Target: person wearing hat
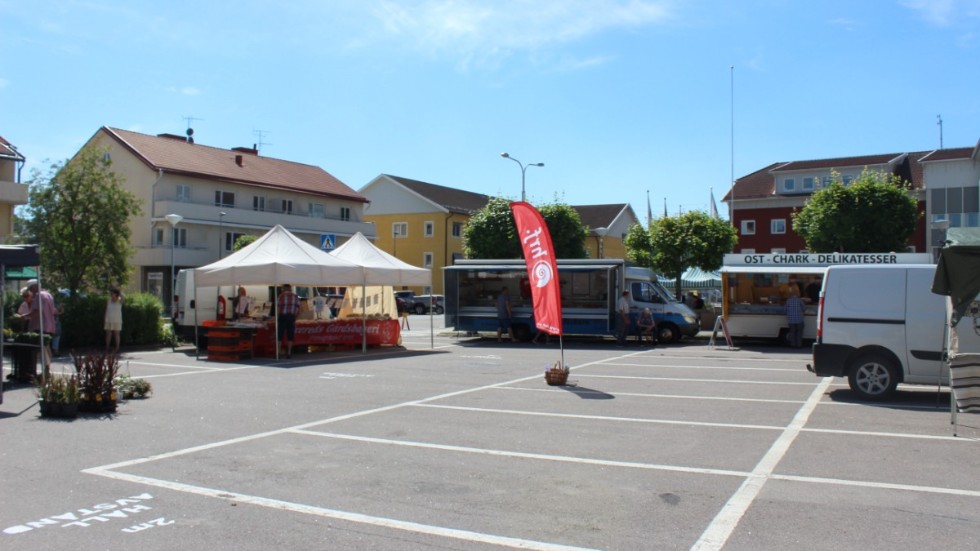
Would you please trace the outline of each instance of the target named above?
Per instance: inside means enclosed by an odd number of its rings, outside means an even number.
[[[27,282],[27,286],[34,296],[29,317],[28,330],[44,333],[53,339],[56,329],[56,309],[52,295],[47,291],[39,288],[39,283],[37,279],[32,279]],[[44,345],[42,351],[44,370],[46,375],[49,370],[52,356],[49,339]]]
[[[617,339],[617,346],[624,346],[626,343],[626,337],[628,333],[630,322],[630,312],[629,297],[630,293],[628,290],[624,290],[617,304],[617,312],[620,318],[618,326]]]

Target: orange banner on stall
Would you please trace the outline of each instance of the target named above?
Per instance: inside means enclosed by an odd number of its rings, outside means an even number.
[[[526,263],[530,284],[535,324],[537,329],[553,335],[561,335],[563,330],[562,321],[559,278],[555,254],[549,231],[540,213],[532,206],[525,202],[512,202],[510,206],[513,212]]]

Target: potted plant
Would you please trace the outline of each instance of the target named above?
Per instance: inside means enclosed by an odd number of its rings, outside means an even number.
[[[116,411],[117,397],[114,381],[118,373],[119,367],[118,357],[115,353],[105,352],[93,352],[74,357],[74,363],[79,382],[80,392],[80,400],[79,407],[80,411],[101,412],[112,412]]]
[[[557,386],[566,385],[570,370],[567,365],[563,366],[562,367],[561,362],[556,362],[554,365],[545,371],[545,379],[548,385],[553,386]]]
[[[77,375],[63,375],[50,375],[39,378],[36,390],[40,407],[41,417],[76,417],[79,409],[80,397],[80,390]]]
[[[152,385],[144,379],[140,378],[134,378],[128,375],[124,374],[116,377],[114,381],[118,396],[125,400],[136,398],[144,398],[152,392]]]

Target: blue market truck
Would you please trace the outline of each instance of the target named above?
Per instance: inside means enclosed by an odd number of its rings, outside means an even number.
[[[564,335],[573,336],[615,336],[617,331],[616,304],[624,289],[630,291],[631,333],[636,330],[636,321],[643,308],[650,308],[656,322],[659,342],[677,342],[684,336],[695,336],[700,329],[699,318],[688,306],[678,301],[660,285],[652,271],[644,268],[627,267],[623,259],[597,259],[593,260],[558,260]],[[467,332],[495,332],[497,328],[496,297],[506,286],[512,303],[512,325],[516,339],[529,340],[537,331],[533,324],[530,285],[524,260],[457,260],[455,265],[444,268],[446,326]]]

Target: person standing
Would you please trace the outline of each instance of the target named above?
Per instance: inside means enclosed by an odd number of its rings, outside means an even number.
[[[293,292],[291,284],[285,284],[278,298],[277,305],[278,339],[284,345],[286,358],[291,358],[291,351],[295,335],[296,315],[300,307],[300,301],[298,296]]]
[[[630,293],[628,290],[624,290],[617,304],[617,314],[620,316],[617,337],[617,344],[623,347],[626,343],[626,337],[628,333],[628,329],[630,324],[630,314],[629,297]]]
[[[43,333],[47,338],[43,339],[42,358],[43,356],[44,373],[47,377],[50,366],[52,353],[50,346],[50,341],[54,336],[56,328],[55,318],[56,310],[53,297],[48,291],[39,288],[39,283],[37,279],[30,279],[27,285],[34,297],[31,307],[28,330]]]
[[[789,337],[790,345],[795,348],[800,348],[802,345],[802,337],[804,326],[804,311],[805,305],[803,301],[800,297],[798,288],[795,285],[790,287],[790,295],[785,304],[787,320],[789,327]]]
[[[118,354],[120,343],[120,337],[123,319],[122,318],[122,311],[123,297],[119,288],[112,288],[106,306],[104,320],[104,327],[106,335],[106,350],[109,351],[112,342],[114,341],[115,345],[112,352]]]
[[[512,315],[512,307],[510,301],[508,287],[503,287],[497,298],[497,322],[498,320],[497,336],[498,342],[501,342],[502,334],[505,329],[511,341],[514,342],[514,335],[511,321]]]
[[[238,295],[236,298],[234,310],[234,319],[242,319],[248,317],[251,305],[251,302],[244,287],[240,286],[238,290]]]

